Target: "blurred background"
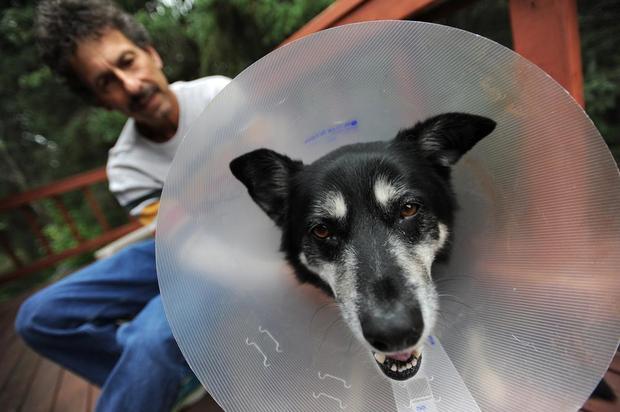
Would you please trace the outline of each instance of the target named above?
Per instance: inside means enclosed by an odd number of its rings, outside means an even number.
[[[0,139],[0,199],[105,165],[108,149],[113,145],[126,119],[120,114],[92,107],[70,93],[39,60],[32,29],[35,1],[11,0],[0,3]],[[330,5],[331,0],[120,0],[119,4],[137,16],[151,34],[155,45],[165,63],[165,72],[170,81],[194,79],[206,75],[221,74],[232,77],[275,48],[289,36]],[[618,163],[620,156],[620,54],[617,49],[620,42],[620,3],[616,0],[578,0],[578,9],[586,111],[605,139]],[[417,19],[449,25],[480,34],[512,49],[512,42],[507,0],[459,1],[453,12],[441,17],[418,15]],[[13,252],[25,262],[45,253],[22,215],[0,214],[0,233],[10,235]],[[61,251],[75,246],[77,241],[56,207],[46,199],[33,206],[42,223],[41,231],[49,240],[52,250]],[[58,277],[93,258],[87,253],[62,262],[58,267],[0,286],[0,302],[51,277]],[[97,236],[101,230],[81,196],[69,194],[63,199],[85,239]],[[112,227],[126,221],[126,214],[107,191],[105,181],[92,188]],[[0,253],[0,274],[12,265],[10,257]]]

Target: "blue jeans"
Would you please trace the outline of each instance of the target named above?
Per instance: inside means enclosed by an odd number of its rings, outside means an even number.
[[[96,411],[170,411],[177,397],[181,381],[192,374],[173,337],[165,315],[157,283],[154,240],[148,240],[128,247],[113,256],[95,263],[38,292],[23,303],[16,318],[16,329],[23,339],[36,351],[102,388]]]

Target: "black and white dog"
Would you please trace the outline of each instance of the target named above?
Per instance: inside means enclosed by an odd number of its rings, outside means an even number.
[[[403,380],[414,376],[420,366],[422,345],[434,326],[438,310],[438,295],[431,276],[433,262],[447,255],[456,205],[450,179],[451,166],[478,142],[494,130],[496,122],[484,117],[460,113],[448,113],[433,117],[399,133],[390,141],[347,145],[327,154],[309,165],[267,149],[256,150],[234,159],[230,164],[231,171],[247,188],[251,197],[282,231],[281,248],[301,282],[309,282],[334,297],[352,331],[373,353],[380,370],[391,379]]]

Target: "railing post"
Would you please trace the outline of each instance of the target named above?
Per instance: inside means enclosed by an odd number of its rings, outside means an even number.
[[[514,46],[514,50],[543,69],[564,87],[583,108],[584,105],[583,78],[582,69],[576,0],[509,0],[509,7]]]

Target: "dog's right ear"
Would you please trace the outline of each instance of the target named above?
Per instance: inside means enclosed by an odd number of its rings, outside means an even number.
[[[303,162],[293,160],[288,157],[267,149],[258,149],[236,158],[230,162],[230,169],[234,176],[245,185],[251,197],[258,205],[278,226],[282,226],[287,215],[288,209],[289,182],[291,177],[303,168]]]
[[[401,130],[395,138],[395,141],[415,144],[424,156],[439,167],[449,167],[454,164],[479,141],[493,131],[496,126],[496,122],[486,117],[463,113],[444,113],[418,123],[412,128]]]

